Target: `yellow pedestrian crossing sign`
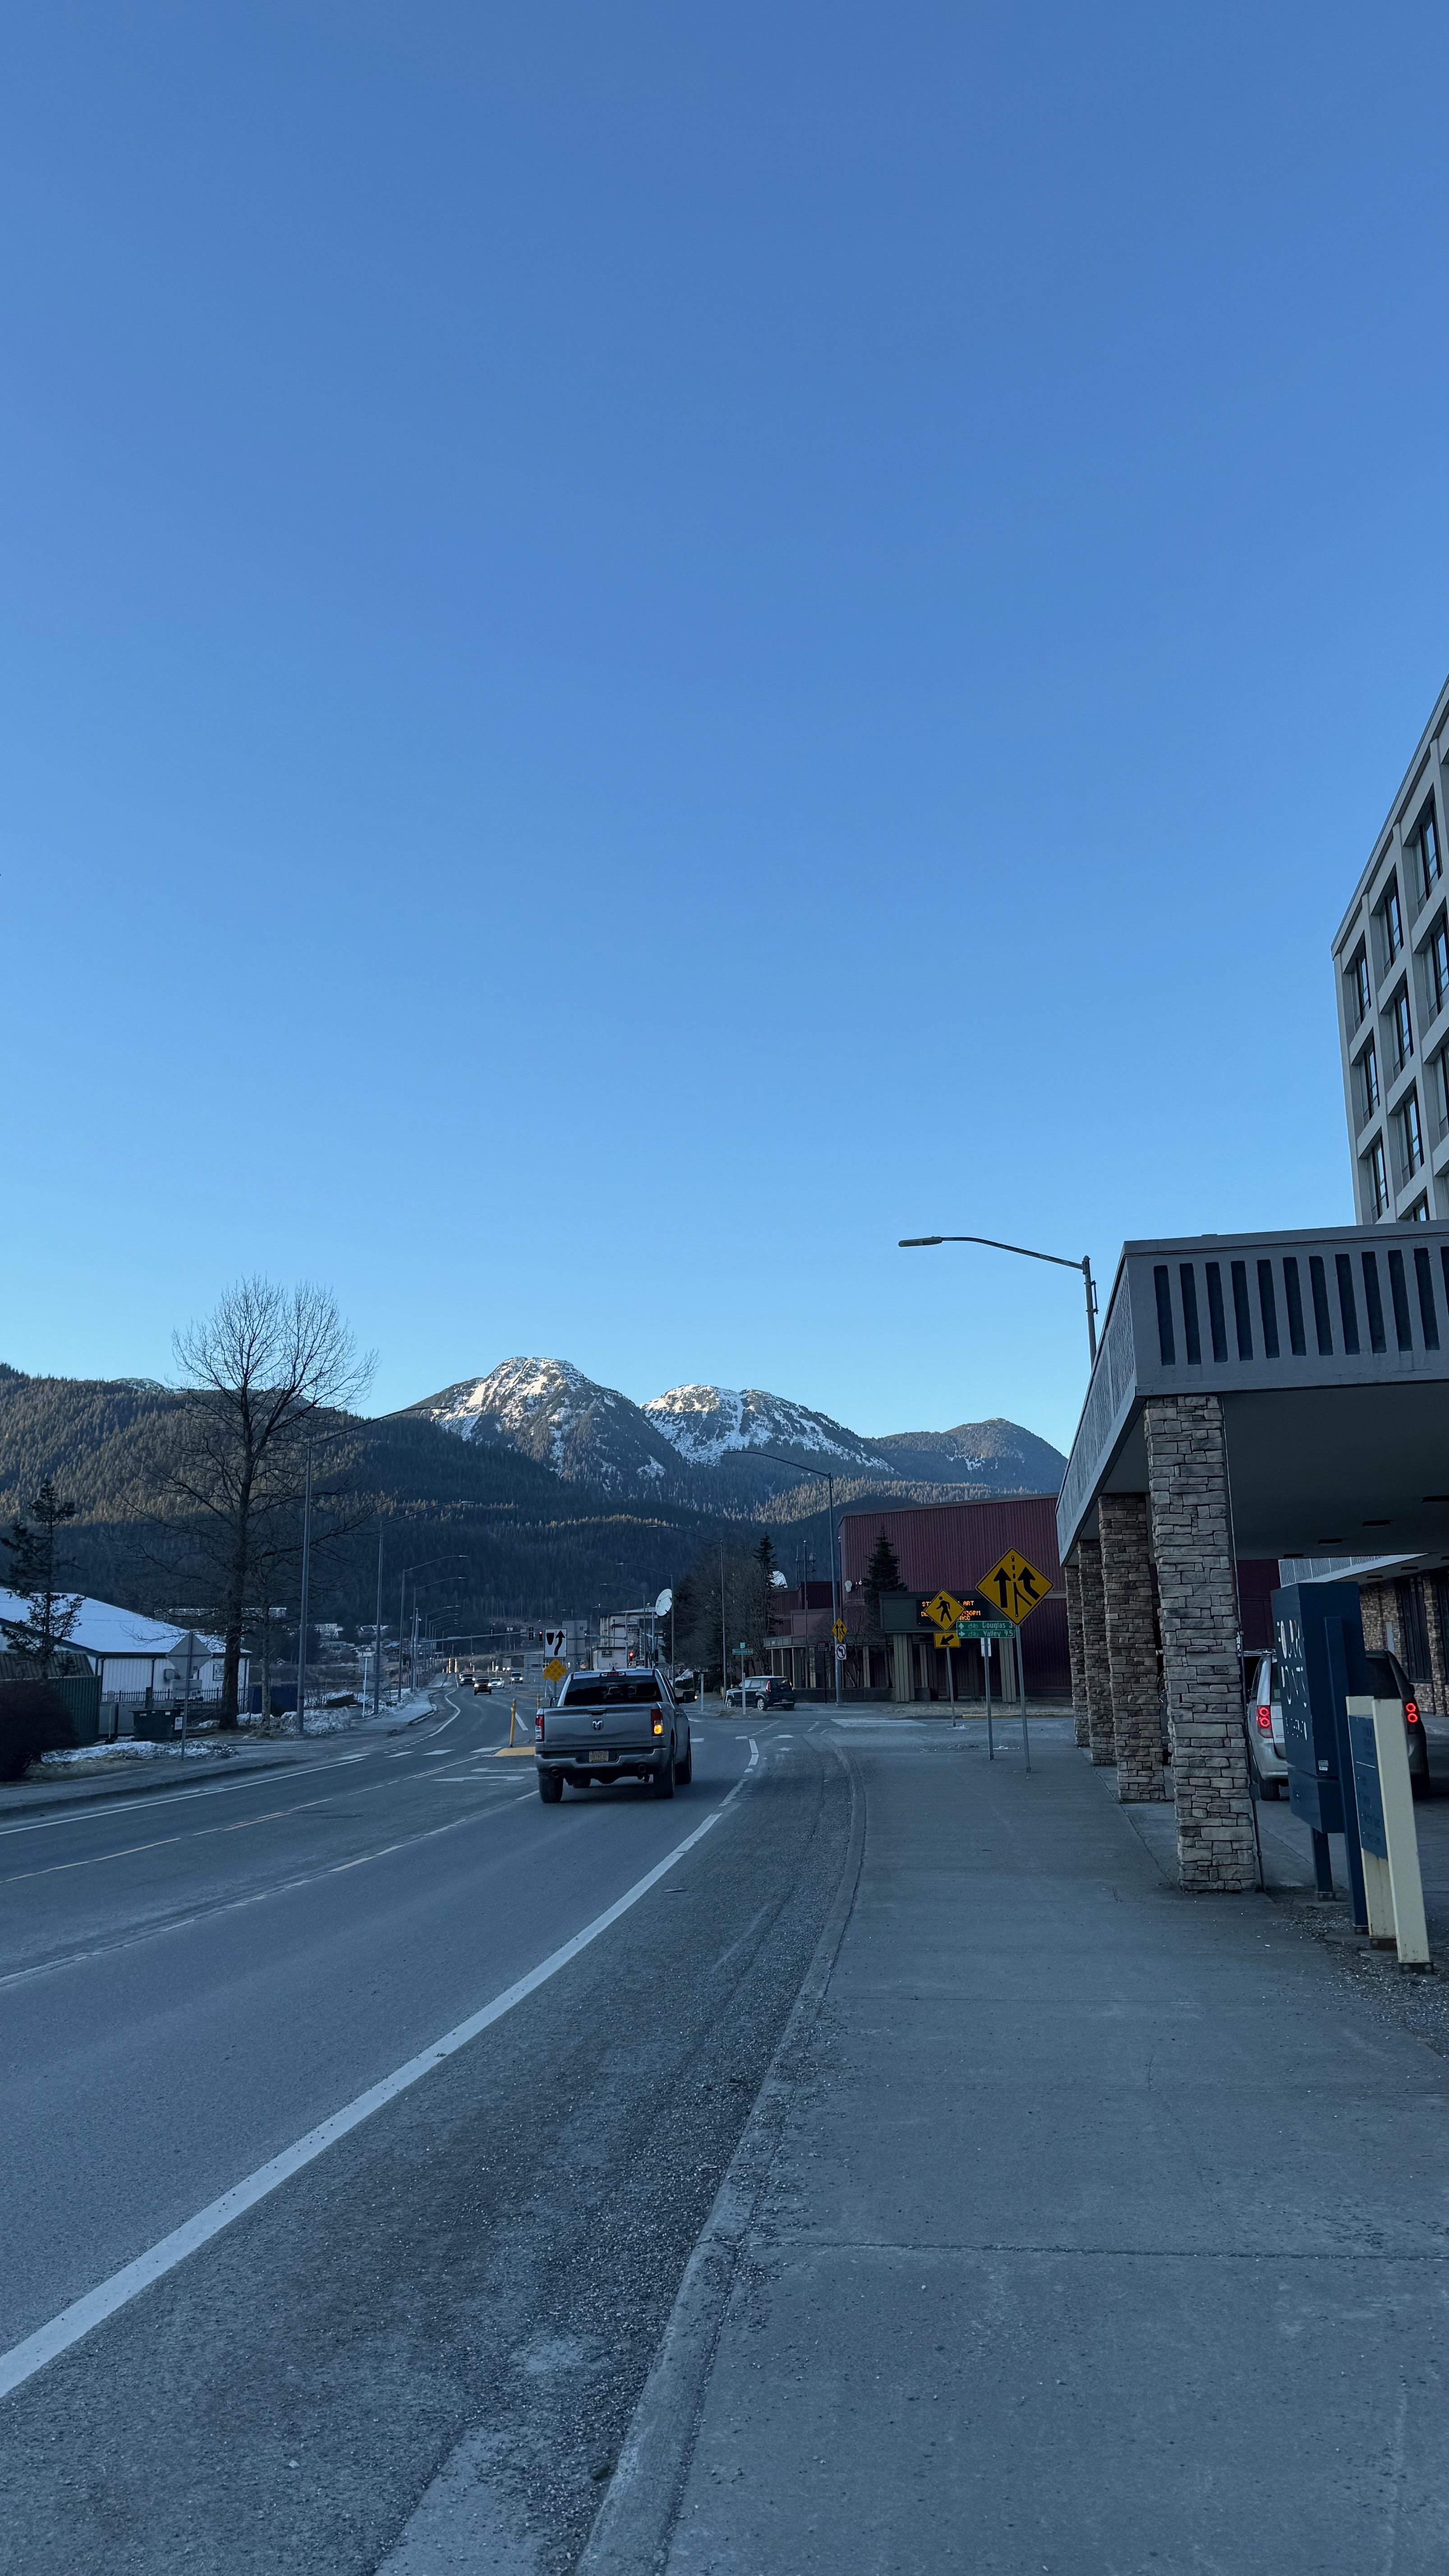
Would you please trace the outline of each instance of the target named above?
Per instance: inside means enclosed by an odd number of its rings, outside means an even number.
[[[947,1590],[941,1589],[930,1599],[921,1603],[921,1615],[933,1624],[937,1632],[935,1642],[939,1649],[945,1649],[955,1641],[959,1622],[977,1615],[972,1606],[959,1600]]]
[[[1010,1548],[978,1583],[977,1592],[990,1602],[992,1609],[1019,1626],[1052,1590],[1050,1578],[1035,1568],[1017,1551]]]

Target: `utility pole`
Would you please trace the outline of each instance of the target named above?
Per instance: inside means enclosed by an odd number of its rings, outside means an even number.
[[[300,1739],[305,1733],[305,1683],[310,1561],[310,1530],[312,1499],[312,1445],[307,1444],[302,1543],[300,1616],[297,1667],[297,1731]]]
[[[194,1632],[188,1626],[187,1639],[187,1650],[181,1732],[183,1759],[186,1752],[193,1678],[195,1637]]]
[[[380,1716],[381,1663],[382,1643],[381,1614],[383,1559],[383,1527],[379,1521],[375,1605],[374,1642],[373,1710],[374,1717]]]

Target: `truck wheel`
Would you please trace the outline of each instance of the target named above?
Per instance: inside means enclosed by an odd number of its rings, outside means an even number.
[[[675,1790],[675,1776],[673,1760],[669,1758],[656,1771],[653,1776],[654,1794],[660,1798],[672,1798]]]
[[[677,1785],[688,1786],[692,1779],[692,1738],[683,1760],[676,1762],[674,1775]]]
[[[544,1803],[561,1803],[564,1783],[561,1774],[540,1769],[537,1776],[539,1796]]]

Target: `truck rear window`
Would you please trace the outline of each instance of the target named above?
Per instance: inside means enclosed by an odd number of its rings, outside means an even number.
[[[657,1680],[652,1674],[620,1673],[585,1674],[573,1674],[567,1682],[560,1705],[574,1707],[583,1705],[612,1707],[657,1704],[661,1696]]]

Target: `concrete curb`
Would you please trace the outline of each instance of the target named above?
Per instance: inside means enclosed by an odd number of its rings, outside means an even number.
[[[856,1896],[865,1839],[864,1793],[849,1751],[827,1738],[823,1742],[845,1769],[852,1799],[848,1851],[831,1907],[784,2031],[703,2230],[693,2250],[657,2357],[636,2409],[612,2479],[574,2576],[643,2576],[663,2569],[689,2467],[710,2371],[738,2264],[764,2194],[810,2033],[823,2001]]]

